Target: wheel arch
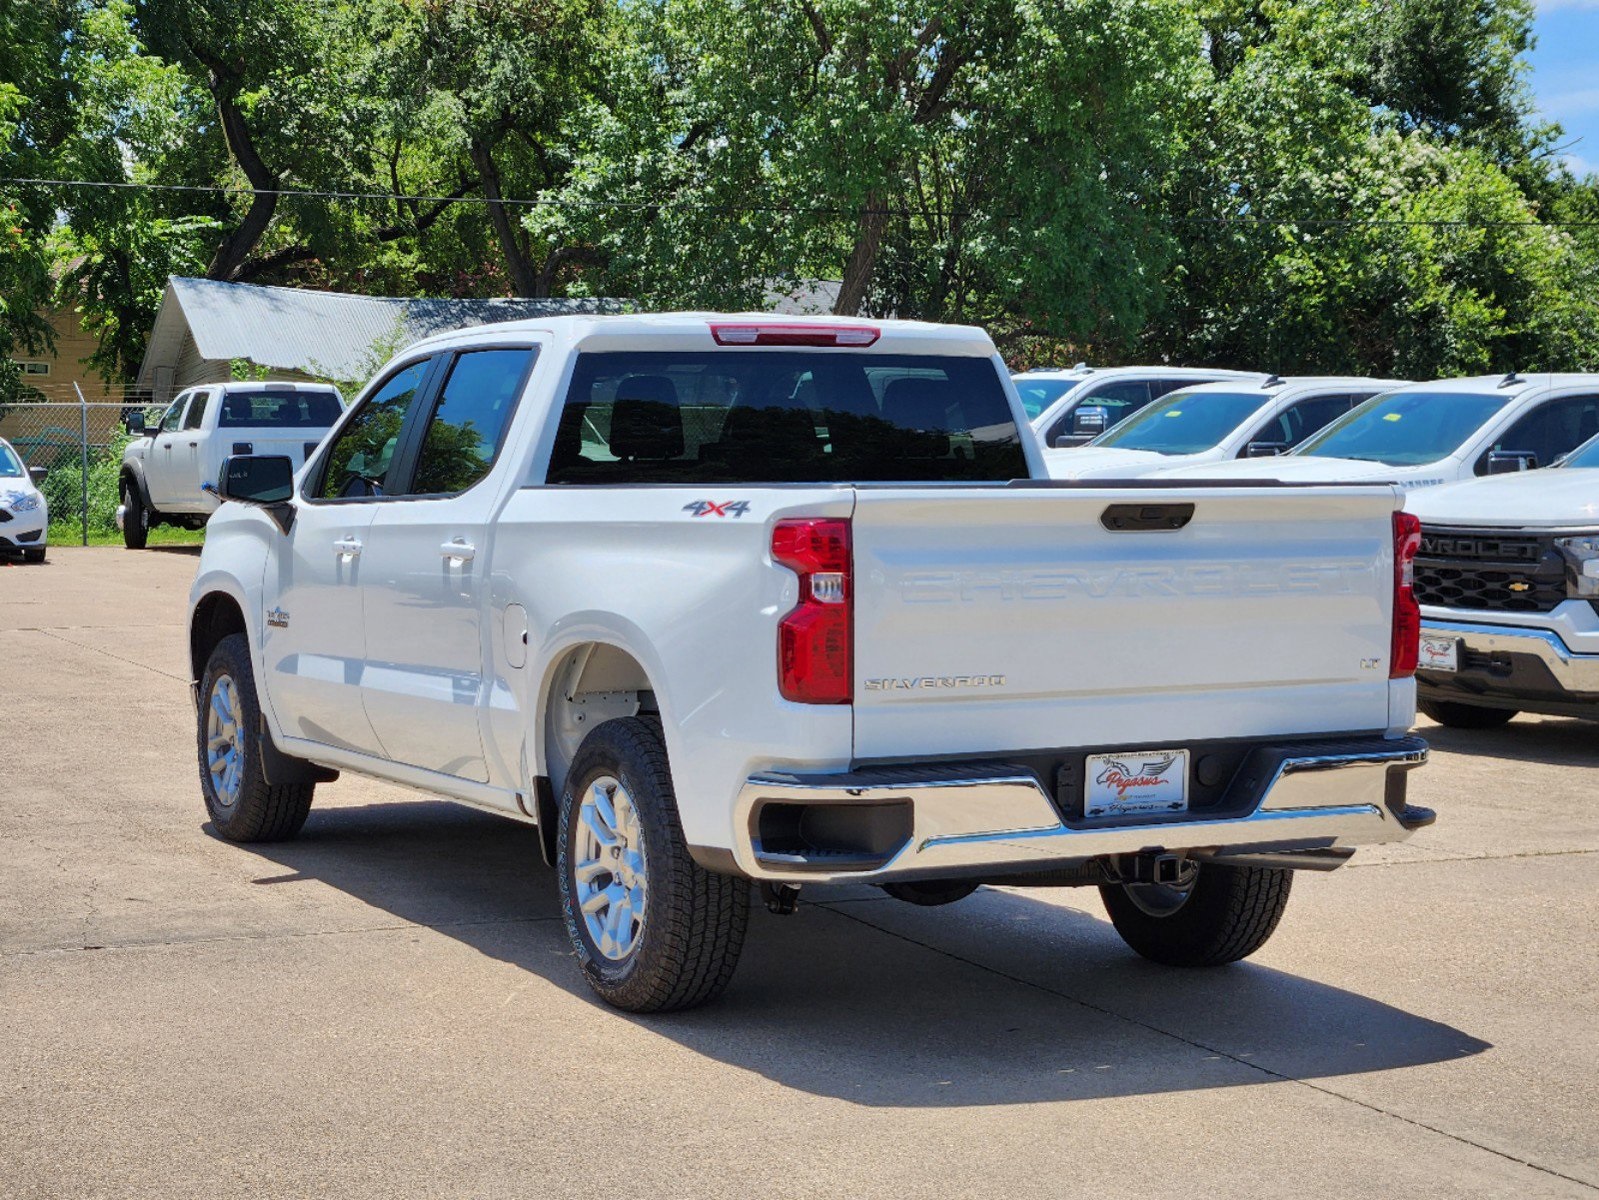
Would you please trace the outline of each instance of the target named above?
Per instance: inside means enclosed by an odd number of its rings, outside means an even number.
[[[201,679],[210,656],[219,642],[233,633],[244,634],[249,640],[249,631],[242,605],[230,592],[213,590],[204,594],[194,605],[189,624],[190,679],[197,682]]]

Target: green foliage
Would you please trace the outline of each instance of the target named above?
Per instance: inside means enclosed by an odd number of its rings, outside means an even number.
[[[119,503],[119,475],[124,451],[131,438],[119,428],[114,433],[109,446],[91,448],[88,461],[88,524],[91,535],[116,533],[115,511]],[[51,523],[51,539],[58,542],[65,539],[68,530],[81,535],[83,514],[83,472],[79,458],[73,458],[59,463],[50,469],[41,486],[49,508]]]
[[[49,300],[76,306],[101,343],[94,362],[111,379],[136,370],[169,274],[407,295],[620,295],[658,307],[763,308],[770,291],[841,279],[838,311],[985,323],[1013,361],[1166,359],[1291,370],[1347,370],[1422,377],[1464,371],[1596,366],[1599,229],[1543,224],[1599,220],[1599,191],[1551,164],[1558,130],[1535,119],[1525,83],[1532,0],[860,0],[0,0],[0,175],[174,185],[194,190],[0,188],[0,361],[44,345]],[[337,200],[277,194],[303,188],[361,195]],[[0,368],[0,406],[16,380]]]

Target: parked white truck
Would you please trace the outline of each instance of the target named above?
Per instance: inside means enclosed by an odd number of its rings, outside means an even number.
[[[297,476],[288,457],[234,456],[200,561],[188,623],[201,789],[216,830],[236,842],[291,837],[306,819],[316,784],[348,770],[388,779],[535,824],[558,876],[569,938],[589,982],[607,1002],[640,1012],[699,1004],[727,985],[743,940],[752,880],[780,912],[808,882],[871,882],[915,903],[948,903],[983,883],[1099,886],[1116,929],[1137,951],[1164,964],[1215,965],[1251,954],[1276,927],[1295,869],[1333,869],[1361,845],[1398,840],[1433,817],[1405,800],[1406,772],[1425,760],[1426,744],[1411,735],[1418,622],[1408,571],[1418,536],[1393,487],[1108,486],[1050,483],[1002,363],[982,330],[916,323],[672,314],[551,319],[478,328],[417,343],[382,371]]]
[[[1421,710],[1447,726],[1484,729],[1504,724],[1521,711],[1599,719],[1599,441],[1596,437],[1553,468],[1432,489],[1411,497],[1409,507],[1422,521],[1422,542],[1415,567],[1415,589],[1424,616],[1418,685]]]
[[[1506,375],[1443,380],[1406,385],[1373,397],[1281,457],[1170,468],[1150,473],[1150,479],[1270,479],[1295,482],[1395,482],[1409,490],[1547,466],[1599,432],[1599,374],[1521,374]]]
[[[128,549],[144,549],[150,529],[166,523],[193,529],[201,528],[220,504],[215,487],[223,460],[238,455],[285,455],[301,466],[344,410],[338,390],[328,385],[286,382],[231,382],[192,388],[180,393],[165,410],[154,429],[146,430],[143,413],[129,414],[128,430],[138,436],[125,448],[119,481],[120,504],[115,515]]]

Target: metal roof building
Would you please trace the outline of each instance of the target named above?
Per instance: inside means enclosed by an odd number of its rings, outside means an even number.
[[[168,283],[135,385],[161,403],[183,387],[231,379],[234,361],[242,361],[282,378],[316,378],[362,383],[398,348],[428,335],[481,324],[554,315],[622,311],[619,300],[391,298],[254,285],[172,276]]]

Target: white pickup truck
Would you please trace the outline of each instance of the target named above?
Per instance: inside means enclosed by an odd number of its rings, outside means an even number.
[[[1422,543],[1415,566],[1415,590],[1424,615],[1418,687],[1421,710],[1445,725],[1483,729],[1504,724],[1521,711],[1599,719],[1599,441],[1598,437],[1575,451],[1556,467],[1431,489],[1411,497],[1408,506],[1422,522]]]
[[[1507,375],[1453,379],[1406,385],[1371,398],[1282,456],[1167,468],[1147,475],[1156,479],[1271,479],[1288,482],[1395,482],[1409,490],[1547,466],[1599,432],[1599,374]]]
[[[1277,925],[1295,869],[1333,869],[1359,845],[1400,840],[1433,816],[1405,802],[1405,773],[1425,759],[1426,744],[1410,735],[1419,618],[1408,579],[1417,533],[1392,486],[1109,486],[1050,482],[994,345],[980,329],[914,323],[672,314],[548,319],[478,328],[417,343],[378,374],[301,472],[283,456],[232,457],[199,566],[188,623],[201,789],[216,830],[235,842],[291,837],[306,819],[316,784],[354,770],[534,823],[558,875],[569,938],[589,982],[608,1003],[639,1011],[686,1007],[720,993],[739,958],[753,880],[778,912],[808,883],[864,881],[921,904],[956,901],[981,883],[1099,886],[1116,929],[1139,952],[1165,964],[1214,966],[1252,953]]]
[[[304,462],[344,410],[338,390],[329,385],[286,382],[233,382],[189,388],[172,400],[154,429],[145,429],[143,412],[129,414],[127,428],[137,436],[126,446],[119,478],[120,504],[115,515],[128,549],[144,549],[151,528],[164,524],[200,529],[220,504],[215,486],[223,460],[236,455],[286,455],[298,466]]]

